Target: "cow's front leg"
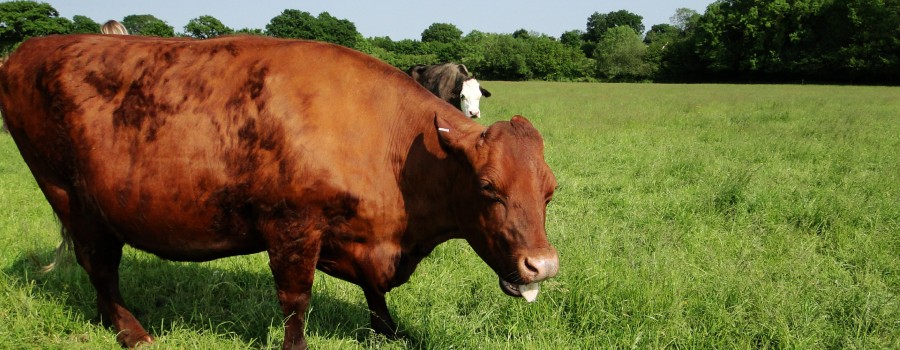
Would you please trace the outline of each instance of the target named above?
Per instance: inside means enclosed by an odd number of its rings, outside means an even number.
[[[315,230],[305,231],[290,224],[280,223],[269,225],[263,225],[268,245],[267,249],[281,307],[286,318],[283,349],[307,349],[307,343],[303,334],[304,330],[305,314],[309,304],[316,265],[321,244],[320,232]]]
[[[377,333],[384,335],[390,339],[394,339],[398,338],[397,327],[389,313],[386,303],[385,294],[369,287],[363,287],[370,313],[370,320],[372,329]]]

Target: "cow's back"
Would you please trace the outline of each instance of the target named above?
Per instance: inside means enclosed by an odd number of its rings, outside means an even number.
[[[382,212],[387,207],[403,207],[396,183],[396,164],[405,154],[401,145],[432,124],[433,113],[420,113],[404,100],[432,102],[433,98],[400,71],[360,53],[329,44],[251,37],[235,37],[204,41],[84,35],[32,39],[23,44],[0,73],[0,99],[12,133],[33,171],[35,163],[48,172],[35,174],[71,183],[117,231],[167,233],[172,242],[128,242],[166,256],[168,247],[179,245],[177,232],[196,235],[190,239],[211,241],[252,230],[247,220],[256,208],[284,205],[285,201],[303,200],[291,206],[317,205],[362,216],[369,211],[391,221],[393,214]],[[231,242],[220,248],[224,251],[245,245],[249,242]]]

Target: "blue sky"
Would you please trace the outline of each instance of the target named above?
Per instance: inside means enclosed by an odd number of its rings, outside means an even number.
[[[557,37],[565,31],[576,29],[584,30],[587,18],[595,12],[606,13],[624,9],[642,16],[647,30],[654,24],[667,23],[677,8],[686,7],[702,13],[713,0],[676,0],[578,1],[492,0],[419,1],[407,0],[362,1],[358,0],[311,0],[301,1],[251,0],[245,1],[217,0],[37,0],[51,4],[63,17],[70,18],[75,15],[84,15],[100,23],[110,19],[120,20],[125,16],[135,14],[150,14],[166,22],[180,32],[190,19],[206,14],[215,17],[231,28],[262,28],[285,9],[300,9],[316,16],[321,12],[328,12],[334,17],[351,20],[364,37],[389,36],[393,39],[419,39],[421,32],[433,23],[452,23],[465,33],[475,30],[496,33],[511,33],[519,29],[534,31]]]

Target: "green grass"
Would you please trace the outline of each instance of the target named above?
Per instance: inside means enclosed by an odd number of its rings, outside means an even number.
[[[544,284],[537,303],[528,304],[500,293],[495,276],[463,241],[442,245],[422,264],[409,282],[387,295],[396,322],[412,337],[394,342],[370,334],[364,299],[360,288],[321,274],[317,276],[307,332],[311,346],[320,349],[375,348],[589,349],[612,348],[758,349],[763,348],[838,349],[900,349],[900,89],[880,87],[520,83],[484,82],[495,95],[482,101],[485,123],[521,114],[531,119],[545,137],[546,156],[561,185],[548,213],[547,230],[561,257],[560,276]],[[45,276],[38,272],[39,262],[48,262],[58,241],[58,225],[8,135],[0,134],[0,321],[0,349],[118,349],[113,332],[97,324],[93,290],[79,266],[71,264]],[[156,348],[213,349],[278,348],[282,339],[281,317],[265,255],[258,254],[198,264],[168,262],[128,248],[121,268],[123,294],[141,321],[159,339]]]

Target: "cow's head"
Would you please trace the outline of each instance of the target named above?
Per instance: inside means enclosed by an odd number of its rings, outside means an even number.
[[[480,100],[482,96],[486,97],[490,97],[491,93],[481,87],[478,81],[474,78],[469,78],[463,82],[460,94],[460,109],[465,113],[467,117],[474,118],[478,118],[481,116],[480,109]]]
[[[558,184],[543,155],[543,139],[528,120],[517,115],[508,122],[498,122],[488,127],[457,119],[436,117],[435,122],[442,146],[452,154],[468,164],[467,169],[458,179],[454,193],[454,211],[462,234],[477,253],[499,275],[501,290],[512,296],[522,296],[532,302],[537,295],[539,282],[557,275],[559,263],[556,250],[548,241],[545,228],[546,209]]]

